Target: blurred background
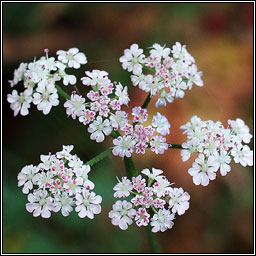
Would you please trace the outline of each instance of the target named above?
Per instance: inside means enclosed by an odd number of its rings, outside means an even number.
[[[194,86],[192,90],[186,92],[184,99],[177,99],[166,108],[154,109],[155,98],[150,102],[149,111],[151,116],[159,111],[167,116],[171,124],[171,133],[168,138],[168,143],[181,144],[186,138],[178,127],[190,120],[191,116],[196,114],[204,120],[221,120],[226,127],[228,119],[242,118],[253,133],[253,3],[8,3],[4,2],[3,7],[3,81],[2,86],[3,100],[3,252],[8,253],[152,253],[147,240],[146,230],[133,225],[126,231],[122,231],[112,225],[107,215],[114,202],[112,187],[116,182],[116,177],[125,175],[124,163],[117,157],[111,156],[93,167],[90,178],[96,185],[95,191],[103,197],[102,214],[96,216],[94,220],[80,219],[75,212],[65,218],[59,213],[54,215],[49,219],[35,218],[25,210],[26,197],[17,186],[17,175],[26,164],[39,164],[41,154],[60,151],[63,145],[74,144],[74,152],[85,162],[113,144],[110,137],[102,145],[90,140],[86,129],[79,121],[67,118],[64,107],[54,107],[48,116],[44,116],[33,104],[27,117],[20,116],[14,117],[7,101],[7,94],[12,91],[7,81],[13,78],[13,72],[20,62],[28,62],[43,55],[43,50],[48,47],[50,56],[55,56],[56,50],[76,47],[86,53],[89,63],[74,74],[81,78],[85,70],[100,69],[108,71],[110,78],[128,86],[131,99],[129,106],[141,105],[147,96],[144,92],[131,85],[128,72],[122,70],[118,58],[123,55],[123,50],[136,43],[145,50],[155,42],[170,47],[177,41],[187,45],[187,49],[195,58],[199,70],[203,71],[203,79],[205,86],[201,88]],[[219,175],[208,187],[195,186],[187,171],[194,159],[182,164],[179,150],[174,149],[163,155],[147,154],[134,157],[135,163],[139,170],[154,167],[163,169],[170,181],[175,182],[175,186],[182,187],[191,194],[190,209],[182,216],[176,216],[174,228],[155,236],[165,253],[253,253],[253,167],[244,168],[237,164],[232,164],[232,170],[225,178]],[[83,91],[82,85],[77,86]]]

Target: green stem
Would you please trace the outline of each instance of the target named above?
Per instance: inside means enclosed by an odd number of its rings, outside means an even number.
[[[55,83],[55,86],[58,92],[61,96],[67,100],[70,100],[70,95],[68,94],[57,85]]]
[[[98,162],[102,160],[112,153],[112,148],[108,148],[108,149],[104,151],[98,155],[87,162],[84,164],[92,166],[93,165]]]
[[[148,225],[146,228],[147,234],[149,241],[150,244],[153,251],[153,252],[158,253],[162,253],[162,252],[158,243],[154,235],[151,230],[151,227]]]
[[[125,165],[128,178],[131,179],[133,177],[134,177],[138,176],[138,172],[132,159],[132,157],[124,157],[124,161]]]
[[[178,144],[172,144],[168,146],[170,147],[169,148],[179,149],[183,149],[182,145]]]
[[[143,109],[146,109],[151,99],[151,94],[149,93],[147,97],[142,106]]]

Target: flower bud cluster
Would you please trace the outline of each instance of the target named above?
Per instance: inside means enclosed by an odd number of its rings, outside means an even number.
[[[94,70],[92,72],[88,71],[85,72],[86,76],[81,78],[83,84],[91,87],[92,89],[87,93],[87,97],[89,100],[87,103],[85,98],[75,93],[71,94],[71,99],[66,101],[64,105],[67,115],[72,117],[74,119],[78,118],[80,122],[85,125],[89,125],[88,131],[92,135],[89,137],[99,143],[104,141],[106,135],[110,135],[112,131],[117,125],[117,120],[114,120],[113,116],[119,116],[117,117],[121,123],[123,118],[125,118],[125,112],[121,111],[121,105],[127,105],[130,100],[127,92],[128,88],[127,87],[123,87],[121,83],[113,82],[108,78],[108,74],[106,71]]]
[[[68,216],[74,207],[80,218],[88,217],[88,218],[93,219],[95,214],[99,214],[101,212],[101,208],[100,204],[102,200],[101,196],[97,195],[92,191],[94,188],[94,183],[88,179],[88,174],[90,171],[90,166],[83,163],[77,155],[71,155],[70,153],[74,146],[63,146],[63,150],[55,154],[41,155],[41,162],[38,166],[29,165],[25,166],[18,175],[18,186],[23,188],[22,190],[24,194],[28,194],[28,202],[26,206],[27,211],[33,213],[34,217],[42,216],[44,218],[50,218],[52,210],[54,212],[62,211],[61,212],[63,216]]]
[[[152,226],[152,232],[165,231],[172,228],[174,222],[175,214],[182,215],[189,207],[189,203],[190,195],[181,188],[174,188],[164,175],[162,175],[163,171],[159,169],[152,168],[152,172],[148,169],[142,170],[142,174],[132,178],[131,180],[124,176],[114,187],[114,198],[131,198],[128,200],[119,200],[113,205],[113,209],[109,212],[109,216],[113,225],[119,226],[119,229],[126,230],[134,221],[138,227],[150,225]]]
[[[21,63],[18,68],[14,72],[14,76],[13,80],[9,80],[11,87],[13,87],[23,80],[24,91],[19,94],[17,90],[13,90],[11,94],[8,94],[7,99],[10,104],[11,109],[14,111],[14,116],[18,115],[19,112],[22,116],[28,115],[31,104],[32,103],[37,106],[37,109],[47,115],[53,106],[57,106],[59,102],[57,90],[55,86],[55,82],[62,80],[64,85],[72,84],[73,86],[77,80],[75,76],[66,73],[66,68],[72,68],[79,69],[81,64],[87,64],[87,59],[84,53],[80,53],[77,48],[72,48],[67,51],[61,50],[57,51],[58,59],[57,61],[54,57],[48,57],[48,49],[45,49],[46,56],[44,56],[39,59],[29,63]]]
[[[187,135],[187,141],[182,144],[183,150],[181,150],[181,157],[184,162],[188,160],[193,153],[199,153],[199,154],[192,166],[187,172],[193,177],[193,184],[206,186],[209,184],[209,180],[214,180],[216,177],[216,173],[219,169],[221,174],[224,177],[231,169],[230,164],[233,157],[234,163],[239,163],[244,167],[248,165],[253,166],[253,152],[248,145],[244,145],[244,143],[249,143],[252,137],[247,126],[242,119],[238,118],[235,120],[228,120],[228,127],[224,128],[223,124],[220,121],[214,122],[210,120],[206,121],[202,121],[198,116],[192,116],[191,121],[179,127],[185,131],[183,133]]]
[[[132,44],[130,49],[124,49],[124,55],[120,59],[123,69],[132,73],[131,78],[133,84],[146,92],[150,92],[151,97],[159,92],[161,93],[156,103],[156,107],[166,106],[166,100],[169,102],[173,102],[174,98],[183,98],[187,89],[191,90],[194,83],[198,86],[203,86],[203,81],[201,80],[202,72],[198,72],[195,60],[188,52],[185,45],[181,45],[178,41],[171,49],[160,45],[156,43],[152,45],[148,58],[143,54],[143,50],[139,48],[138,44]],[[151,70],[151,74],[147,73]]]
[[[145,154],[147,148],[150,148],[151,151],[157,154],[162,154],[168,149],[168,145],[166,142],[166,138],[160,135],[165,135],[170,133],[170,124],[167,118],[159,113],[153,116],[151,125],[146,126],[142,125],[148,120],[148,115],[147,110],[137,106],[134,106],[132,110],[133,119],[130,125],[127,120],[119,124],[120,130],[124,132],[124,135],[120,136],[113,140],[114,147],[112,153],[121,157],[130,157],[134,151],[137,154]]]

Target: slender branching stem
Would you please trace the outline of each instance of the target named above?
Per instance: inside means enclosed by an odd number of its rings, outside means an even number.
[[[108,156],[112,153],[112,147],[109,148],[93,158],[84,164],[89,165],[91,166],[107,157]]]

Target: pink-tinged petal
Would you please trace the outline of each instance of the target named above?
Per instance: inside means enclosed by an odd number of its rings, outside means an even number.
[[[94,214],[99,214],[101,211],[101,206],[99,205],[92,205],[92,209]]]
[[[88,210],[87,212],[87,216],[89,219],[93,219],[94,217],[94,215],[92,211]]]
[[[33,214],[34,217],[37,217],[41,215],[41,207],[38,203],[37,206],[34,211]]]
[[[45,207],[44,206],[41,214],[41,216],[44,218],[50,218],[51,214],[51,212]]]
[[[102,201],[102,197],[98,195],[93,199],[95,200],[92,200],[92,203],[95,204],[100,204]]]
[[[86,217],[87,215],[87,211],[84,206],[78,214],[79,217],[82,218]]]
[[[119,223],[119,225],[120,229],[125,230],[129,227],[128,226],[125,220],[122,218]]]
[[[33,203],[27,203],[26,206],[26,210],[31,213],[36,209],[36,205]]]
[[[116,226],[118,226],[120,222],[120,217],[121,216],[112,218],[111,223]]]

